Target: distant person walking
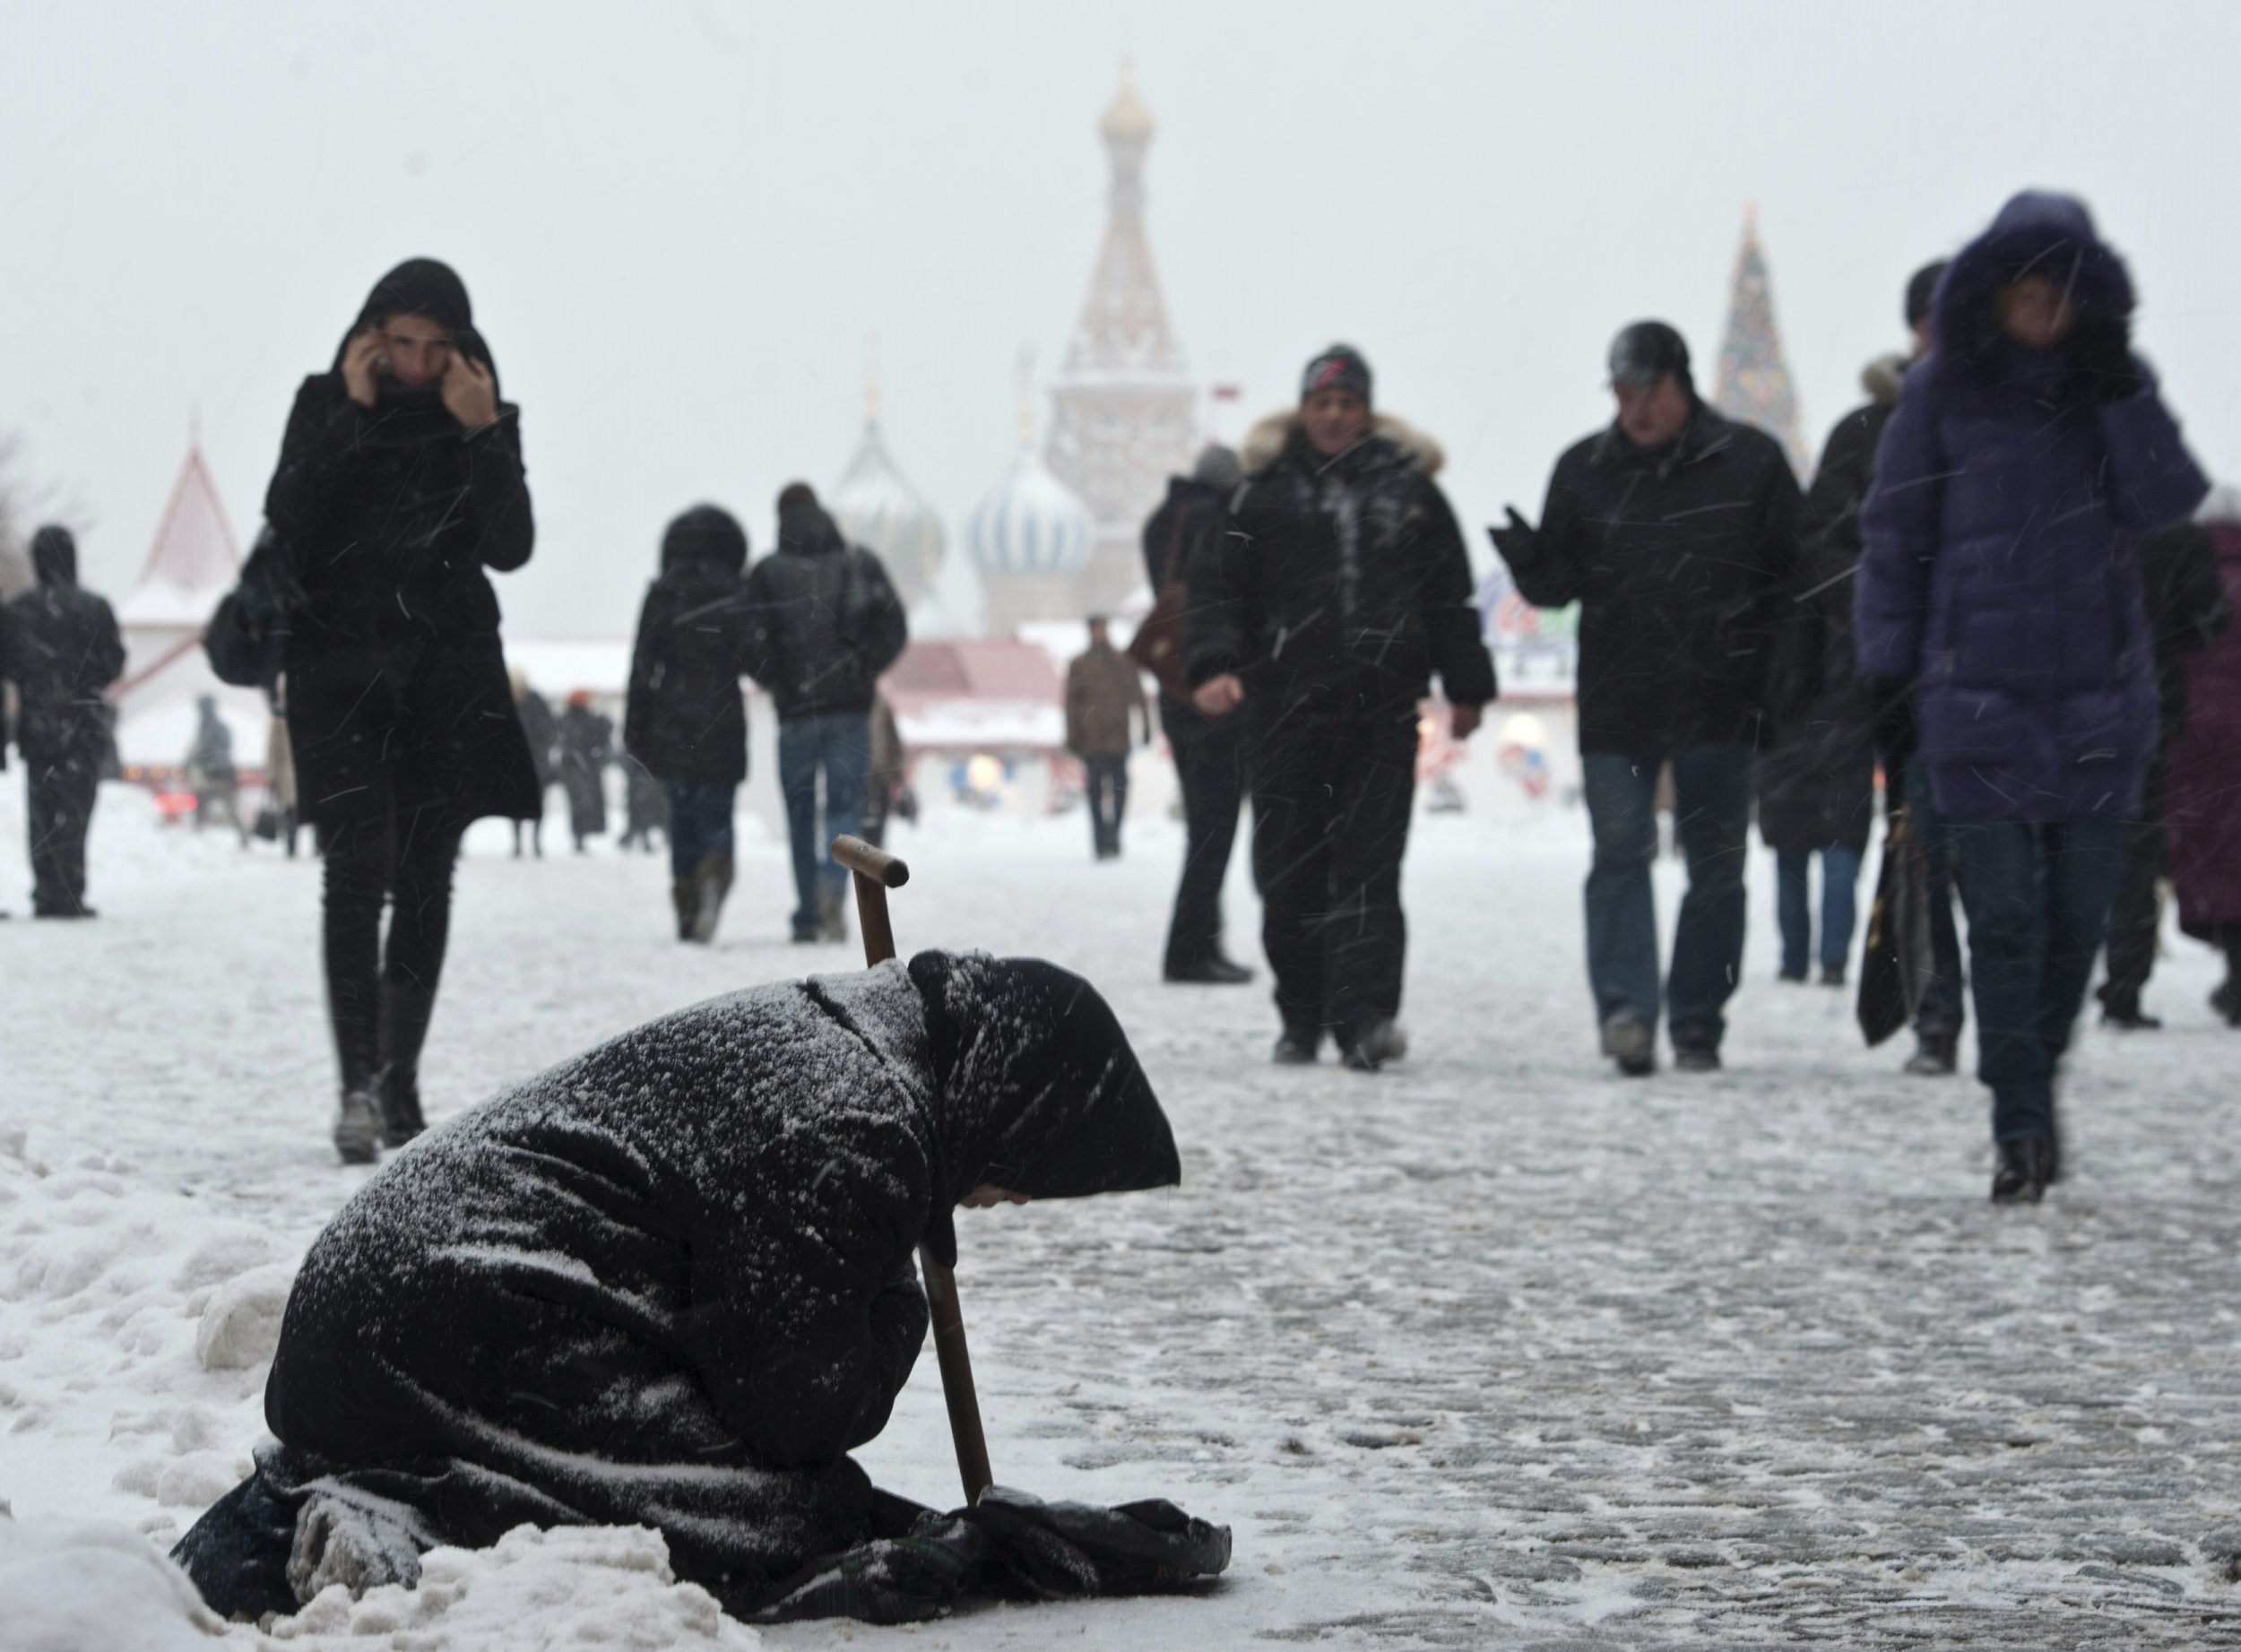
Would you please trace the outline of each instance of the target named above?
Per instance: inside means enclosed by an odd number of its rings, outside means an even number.
[[[776,551],[754,565],[747,580],[757,679],[772,696],[779,721],[779,780],[786,810],[798,901],[791,923],[795,942],[844,939],[847,872],[829,861],[828,844],[835,835],[861,833],[870,745],[869,719],[878,679],[900,655],[908,636],[904,610],[877,556],[848,544],[808,484],[795,481],[780,492]],[[823,784],[823,821],[819,824],[818,787]]]
[[[884,846],[887,825],[893,817],[914,822],[918,809],[909,779],[909,756],[904,744],[894,706],[884,693],[876,694],[870,716],[870,752],[867,772],[862,836],[875,846]]]
[[[1406,943],[1399,882],[1414,797],[1420,705],[1436,673],[1453,710],[1454,736],[1467,739],[1496,690],[1493,662],[1483,642],[1467,553],[1451,509],[1434,480],[1444,458],[1437,444],[1397,419],[1372,411],[1371,367],[1356,350],[1334,344],[1306,365],[1297,409],[1261,421],[1244,445],[1242,481],[1217,549],[1193,567],[1183,653],[1197,709],[1211,719],[1243,714],[1252,720],[1255,873],[1264,901],[1263,937],[1283,1028],[1273,1055],[1280,1064],[1312,1063],[1326,1033],[1334,1034],[1345,1064],[1366,1073],[1406,1053],[1399,1016]]]
[[[1095,616],[1087,622],[1089,646],[1069,663],[1065,694],[1067,748],[1083,763],[1086,776],[1085,800],[1092,830],[1094,856],[1098,861],[1120,857],[1128,790],[1128,759],[1135,746],[1150,741],[1149,712],[1136,664],[1112,647],[1107,619]]]
[[[1160,725],[1169,742],[1184,809],[1187,845],[1164,952],[1164,976],[1170,982],[1243,984],[1254,973],[1229,959],[1224,948],[1222,896],[1247,785],[1249,716],[1210,717],[1198,711],[1188,692],[1188,678],[1180,669],[1162,674],[1157,703]],[[1236,454],[1226,446],[1211,444],[1200,454],[1190,476],[1171,478],[1167,496],[1146,523],[1142,541],[1146,574],[1157,606],[1178,601],[1187,614],[1191,570],[1219,551],[1229,498],[1242,478]],[[1130,649],[1142,658],[1140,638]]]
[[[1697,395],[1685,342],[1669,324],[1649,320],[1622,329],[1607,359],[1617,416],[1607,428],[1579,442],[1558,459],[1537,532],[1513,510],[1493,535],[1527,601],[1551,608],[1579,601],[1579,736],[1594,850],[1585,892],[1588,970],[1604,1052],[1631,1077],[1653,1072],[1661,996],[1678,1069],[1700,1073],[1719,1068],[1725,1005],[1740,979],[1746,921],[1744,872],[1754,752],[1769,705],[1776,636],[1795,588],[1800,495],[1785,454],[1770,436],[1719,414]],[[1662,996],[1651,868],[1657,848],[1657,779],[1669,762],[1688,878]]]
[[[670,523],[661,542],[660,572],[642,604],[631,666],[624,737],[626,750],[659,782],[668,799],[673,910],[679,940],[712,941],[734,875],[736,792],[748,774],[747,720],[741,682],[757,662],[742,575],[749,555],[747,533],[734,517],[716,506],[700,504]]]
[[[2226,957],[2227,977],[2211,996],[2211,1007],[2230,1025],[2241,1029],[2241,620],[2231,621],[2207,648],[2188,657],[2186,712],[2183,731],[2170,743],[2168,811],[2171,870],[2184,932],[2218,947]],[[2241,614],[2241,490],[2221,485],[2205,504],[2201,516],[2213,547],[2228,610]]]
[[[570,829],[575,853],[584,854],[588,838],[604,835],[607,829],[605,786],[605,772],[613,757],[613,720],[594,709],[591,691],[580,688],[570,693],[557,724],[558,772],[568,808]]]
[[[447,943],[454,864],[464,828],[481,817],[532,817],[536,776],[509,690],[488,569],[513,571],[529,560],[535,532],[521,454],[518,409],[500,399],[497,371],[459,277],[442,263],[415,258],[381,278],[347,332],[331,368],[304,380],[291,413],[265,509],[304,595],[287,647],[290,722],[302,812],[324,843],[324,960],[342,1094],[333,1139],[345,1162],[368,1162],[424,1128],[417,1076]]]
[[[115,616],[106,601],[78,584],[75,540],[68,529],[49,524],[36,530],[30,549],[36,584],[13,599],[0,616],[0,673],[14,682],[20,702],[15,740],[26,768],[30,857],[34,878],[33,912],[38,918],[92,918],[96,912],[86,903],[85,844],[112,734],[104,693],[123,673],[125,653]]]
[[[197,730],[186,760],[188,782],[196,801],[195,827],[198,832],[213,823],[221,811],[245,848],[249,841],[248,823],[241,817],[239,803],[239,772],[234,757],[231,731],[220,715],[214,696],[205,695],[197,697]]]
[[[533,811],[511,820],[514,858],[523,857],[523,826],[529,826],[532,849],[536,858],[542,858],[541,831],[549,791],[554,775],[558,742],[558,724],[549,704],[535,691],[524,670],[515,665],[508,670],[509,685],[533,767],[536,785]]]
[[[1856,617],[1859,667],[1882,708],[1887,766],[1915,737],[1951,840],[1965,907],[1983,1080],[1993,1091],[1994,1200],[2036,1202],[2061,1172],[2054,1085],[2118,887],[2125,821],[2137,814],[2156,740],[2158,695],[2133,537],[2185,517],[2207,488],[2129,339],[2134,292],[2124,266],[2074,198],[2029,191],[2015,196],[1945,272],[1935,295],[1936,350],[1908,376],[1881,445],[1876,480],[1865,507]]]

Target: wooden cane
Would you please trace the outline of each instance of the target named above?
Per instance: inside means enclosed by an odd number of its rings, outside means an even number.
[[[975,1503],[993,1481],[954,1273],[922,1245],[918,1255],[930,1309],[932,1328],[957,1463],[967,1504]],[[867,964],[874,966],[896,956],[886,892],[908,883],[908,865],[899,858],[850,835],[840,835],[830,845],[831,861],[852,871]]]

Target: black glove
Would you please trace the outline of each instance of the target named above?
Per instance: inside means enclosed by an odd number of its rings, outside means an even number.
[[[1531,561],[1536,548],[1536,532],[1513,506],[1506,506],[1507,525],[1490,526],[1488,530],[1491,540],[1505,561],[1514,566],[1520,558]]]
[[[1913,680],[1906,679],[1865,679],[1862,686],[1869,702],[1877,750],[1883,765],[1888,795],[1903,795],[1905,770],[1916,753],[1917,742]]]
[[[2130,319],[2120,315],[2081,319],[2071,341],[2072,365],[2064,400],[2073,405],[2101,404],[2126,401],[2145,388],[2145,376],[2132,353]]]

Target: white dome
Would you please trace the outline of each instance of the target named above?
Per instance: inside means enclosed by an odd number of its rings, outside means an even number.
[[[996,487],[978,504],[966,523],[965,541],[975,567],[983,576],[1025,575],[1071,576],[1079,573],[1088,562],[1095,536],[1095,523],[1088,506],[1046,467],[1037,450],[1024,446]]]
[[[876,419],[868,420],[861,445],[827,503],[846,540],[872,550],[878,558],[906,607],[933,583],[945,549],[946,535],[939,515],[902,474],[887,450]]]

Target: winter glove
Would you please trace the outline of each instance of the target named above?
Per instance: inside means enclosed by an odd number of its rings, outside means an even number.
[[[1903,775],[1917,748],[1917,736],[1914,702],[1914,684],[1910,679],[1865,679],[1862,685],[1871,709],[1876,748],[1885,771],[1887,795],[1903,795]]]
[[[2145,388],[2145,375],[2132,353],[2130,318],[2114,315],[2081,322],[2072,341],[2072,367],[2063,401],[2072,405],[2100,404],[2126,401]]]
[[[1505,506],[1507,525],[1489,526],[1489,536],[1506,562],[1514,566],[1521,560],[1529,562],[1535,558],[1536,548],[1536,532],[1514,506]]]

